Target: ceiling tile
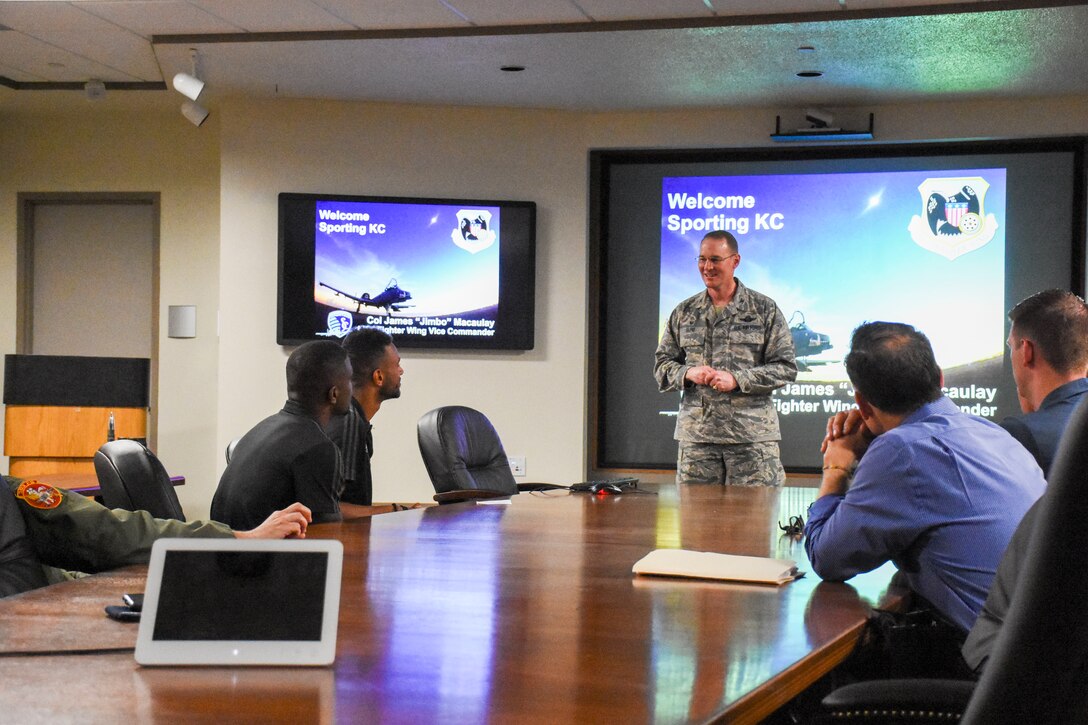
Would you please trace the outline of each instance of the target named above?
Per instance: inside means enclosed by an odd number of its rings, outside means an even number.
[[[577,0],[579,6],[596,21],[604,21],[654,19],[672,17],[678,18],[691,17],[711,17],[713,13],[702,0],[670,0],[666,3],[659,0]]]
[[[0,4],[0,22],[53,48],[61,49],[84,60],[77,61],[69,57],[66,63],[69,73],[76,73],[77,66],[86,70],[93,65],[100,66],[94,77],[116,81],[161,80],[151,47],[145,38],[85,11],[77,5],[61,2],[39,3],[13,2]],[[41,58],[29,57],[17,65],[21,67],[27,64],[43,65]],[[53,51],[46,51],[51,61],[55,60]],[[43,72],[33,68],[34,75]]]
[[[378,29],[454,27],[465,24],[456,14],[437,0],[430,0],[426,2],[407,2],[403,0],[312,0],[317,4],[342,20],[358,28],[366,30]]]
[[[156,34],[180,34],[241,32],[242,28],[212,14],[185,0],[128,0],[121,2],[114,0],[99,1],[92,0],[78,4],[81,9],[148,38]]]
[[[338,30],[351,30],[353,26],[314,3],[304,0],[267,0],[251,1],[229,0],[190,0],[194,5],[223,20],[251,32],[272,32]]]
[[[155,78],[143,78],[135,77],[77,53],[71,52],[57,45],[15,31],[6,31],[1,35],[3,41],[0,45],[0,65],[20,70],[21,77],[7,76],[17,80],[44,82],[82,82],[92,78],[114,81],[158,80],[157,73]]]
[[[846,9],[855,10],[886,9],[900,7],[908,4],[902,0],[847,0]],[[909,5],[933,5],[964,4],[957,0],[921,0],[918,2],[913,2]],[[993,2],[998,2],[1001,0],[969,0],[968,4],[983,6]]]
[[[517,25],[585,22],[590,19],[570,0],[514,0],[510,2],[494,2],[494,0],[448,0],[450,4],[463,14],[475,25]]]

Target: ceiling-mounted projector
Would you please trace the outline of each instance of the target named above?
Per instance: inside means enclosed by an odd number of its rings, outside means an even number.
[[[813,128],[826,129],[832,125],[834,118],[830,112],[819,109],[810,109],[805,110],[805,117],[808,122],[811,123]]]

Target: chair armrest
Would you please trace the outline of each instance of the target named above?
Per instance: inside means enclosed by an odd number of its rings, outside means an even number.
[[[510,494],[498,491],[483,489],[460,489],[435,494],[433,499],[440,504],[454,503],[478,499],[487,499],[505,497],[509,496]]]
[[[351,520],[359,518],[366,518],[374,515],[391,512],[395,510],[393,504],[363,505],[344,502],[340,502],[341,513],[344,520]]]
[[[569,489],[569,486],[548,483],[530,482],[525,483],[518,483],[516,484],[518,491],[541,491],[561,489]]]
[[[857,719],[885,720],[911,711],[919,722],[931,721],[948,722],[956,720],[965,710],[976,683],[968,680],[910,679],[864,681],[844,686],[831,692],[822,701],[824,711]]]

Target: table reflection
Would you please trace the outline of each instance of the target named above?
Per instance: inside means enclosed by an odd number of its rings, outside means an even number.
[[[855,589],[841,585],[827,607],[834,620],[825,631],[818,626],[824,607],[811,601],[821,582],[812,575],[780,587],[631,576],[630,565],[652,549],[668,547],[795,559],[802,570],[809,568],[800,539],[781,533],[777,523],[807,512],[814,489],[760,489],[675,485],[662,486],[656,495],[593,496],[558,493],[519,495],[507,506],[464,505],[379,517],[370,523],[365,570],[366,627],[351,636],[338,663],[339,687],[357,712],[393,719],[482,721],[501,713],[533,713],[538,719],[573,720],[598,709],[613,691],[625,691],[624,712],[636,720],[668,722],[709,719],[748,697],[864,617],[866,606]],[[888,578],[886,573],[863,593],[875,602]],[[553,682],[547,692],[532,685],[537,678]],[[360,692],[373,702],[360,708]]]
[[[422,511],[414,536],[401,538],[396,557],[371,556],[365,585],[373,617],[386,623],[386,655],[373,675],[381,691],[396,697],[414,698],[414,713],[423,721],[440,722],[450,719],[449,706],[463,719],[485,721],[490,699],[500,580],[499,563],[503,552],[498,541],[504,506],[476,506],[454,512],[433,507]],[[379,520],[371,534],[372,541],[383,533]],[[418,684],[425,683],[426,693],[413,691]]]
[[[654,683],[653,721],[670,722],[702,717],[739,701],[817,647],[840,635],[845,623],[863,617],[867,607],[852,586],[822,583],[810,572],[805,578],[779,586],[645,579],[636,580],[636,585],[650,592],[653,601],[652,660]],[[729,487],[678,484],[661,489],[655,541],[658,548],[679,548],[795,560],[803,572],[810,568],[801,537],[786,535],[777,525],[794,516],[805,516],[816,489],[795,487],[750,491],[735,497]],[[885,594],[889,571],[883,570],[866,579],[870,604]],[[824,631],[818,624],[827,614],[833,617]],[[723,516],[722,506],[712,506],[711,502],[721,502],[733,515]],[[729,537],[722,537],[722,527],[734,528]],[[724,615],[726,611],[738,612],[739,616]]]
[[[335,675],[331,668],[137,668],[132,670],[135,698],[136,716],[139,722],[175,723],[181,720],[191,723],[213,723],[236,722],[241,718],[253,722],[274,720],[328,724],[337,723],[334,692]],[[200,708],[192,708],[193,701],[201,702]]]

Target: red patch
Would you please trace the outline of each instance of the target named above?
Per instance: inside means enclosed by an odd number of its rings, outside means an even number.
[[[29,505],[35,508],[47,510],[57,508],[63,500],[61,492],[54,487],[34,480],[28,480],[21,483],[16,492],[16,497],[23,500]]]

